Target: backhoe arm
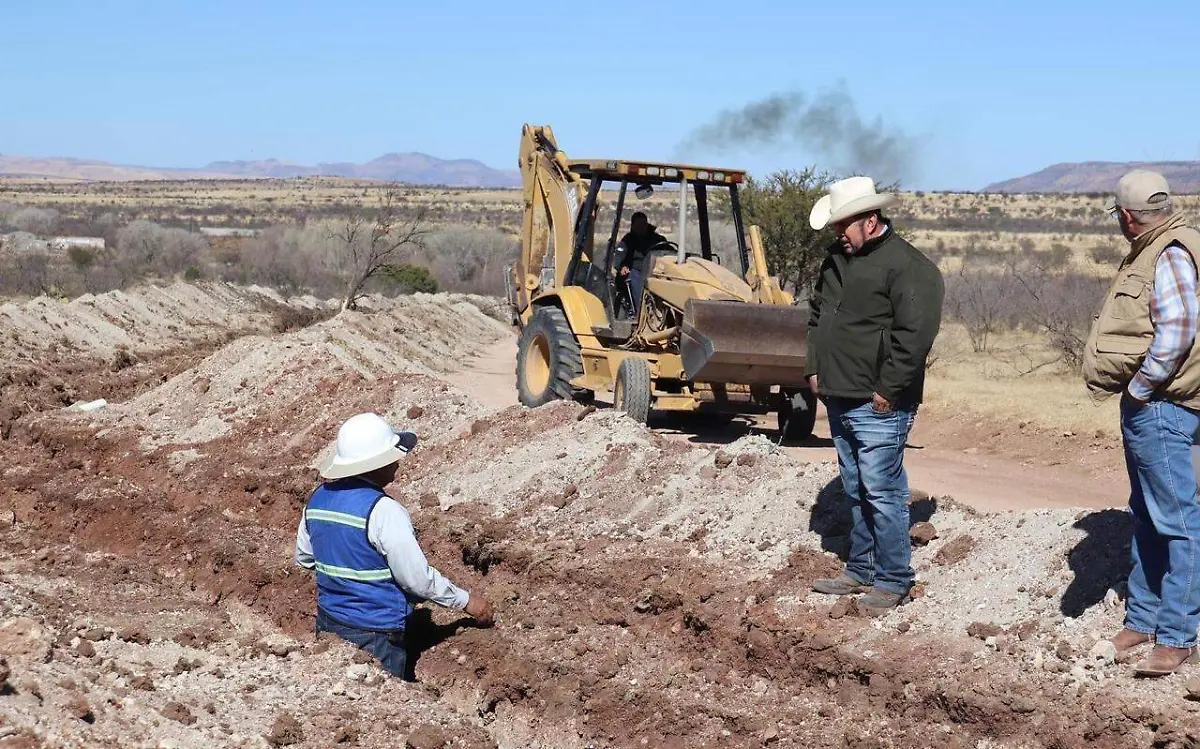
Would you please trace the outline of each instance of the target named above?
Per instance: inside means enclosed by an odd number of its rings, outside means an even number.
[[[579,208],[586,196],[587,184],[570,171],[566,155],[558,149],[551,127],[528,125],[523,126],[519,165],[522,177],[524,213],[522,222],[520,259],[513,269],[514,300],[518,314],[523,314],[538,291],[562,286],[572,252],[573,227]]]

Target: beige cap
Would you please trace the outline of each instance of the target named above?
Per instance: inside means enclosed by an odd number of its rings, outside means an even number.
[[[1112,211],[1119,207],[1129,210],[1153,210],[1164,207],[1165,200],[1170,197],[1170,189],[1166,178],[1158,172],[1141,169],[1137,169],[1127,173],[1119,180],[1114,203],[1110,205],[1108,210]],[[1155,202],[1150,199],[1159,195],[1164,196]]]

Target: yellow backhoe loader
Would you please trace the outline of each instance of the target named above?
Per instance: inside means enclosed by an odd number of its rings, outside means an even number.
[[[524,125],[518,162],[523,179],[524,210],[520,259],[506,270],[506,286],[514,322],[521,328],[516,367],[520,402],[532,408],[557,399],[591,400],[597,391],[612,392],[614,406],[645,424],[652,409],[682,411],[709,410],[727,413],[778,413],[781,437],[800,440],[812,434],[816,402],[804,379],[807,310],[793,305],[792,298],[768,272],[758,227],[744,228],[737,191],[746,174],[737,170],[623,160],[571,160],[559,149],[550,127]],[[631,262],[621,236],[633,201],[653,198],[657,187],[659,200],[645,205],[662,207],[664,197],[678,203],[673,241],[663,236]],[[629,283],[631,267],[641,272],[641,287]],[[709,221],[718,208],[722,219]]]

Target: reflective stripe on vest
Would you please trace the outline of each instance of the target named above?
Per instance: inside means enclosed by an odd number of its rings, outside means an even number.
[[[318,571],[328,576],[359,581],[379,581],[390,580],[392,576],[390,569],[358,570],[315,562],[315,566]]]
[[[334,511],[315,509],[306,509],[305,518],[310,521],[315,520],[342,524],[361,529],[367,528],[367,520],[363,518],[353,515]]]

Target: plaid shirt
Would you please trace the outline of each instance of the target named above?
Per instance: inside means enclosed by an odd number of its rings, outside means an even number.
[[[1171,244],[1162,254],[1156,264],[1150,315],[1155,330],[1148,353],[1139,370],[1128,386],[1129,395],[1140,401],[1149,401],[1155,390],[1166,382],[1176,371],[1191,348],[1197,333],[1197,325],[1200,318],[1200,302],[1197,297],[1197,271],[1188,252],[1177,244]]]

